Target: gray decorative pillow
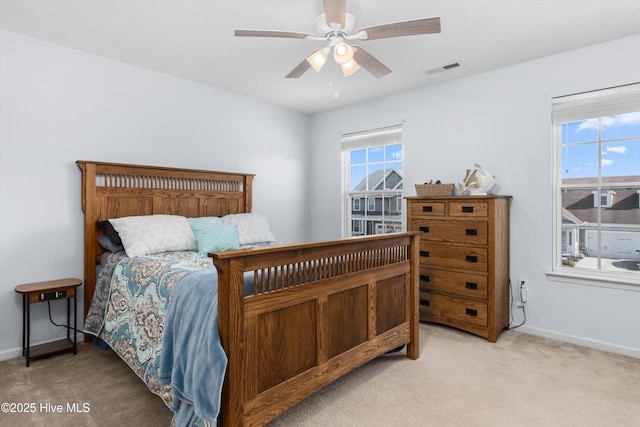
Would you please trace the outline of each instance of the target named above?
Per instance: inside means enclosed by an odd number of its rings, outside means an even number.
[[[112,242],[110,238],[106,235],[105,234],[101,234],[98,238],[99,243],[102,248],[109,252],[116,253],[124,250],[124,247],[122,245],[118,245]]]
[[[194,234],[186,217],[173,215],[160,215],[137,216],[123,217],[109,220],[121,238],[127,256],[132,257],[147,255],[162,252],[188,250],[198,250]]]
[[[242,213],[240,214],[232,214],[222,217],[222,221],[226,224],[236,224],[238,229],[239,241],[240,245],[256,244],[266,242],[275,242],[275,238],[271,230],[267,219],[264,215],[257,213]]]

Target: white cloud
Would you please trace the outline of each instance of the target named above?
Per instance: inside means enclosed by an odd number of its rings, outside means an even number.
[[[598,119],[590,119],[580,122],[580,123],[578,127],[578,131],[581,131],[591,129],[598,129]]]
[[[627,152],[628,151],[626,146],[622,145],[623,146],[607,146],[606,148],[606,152],[611,152],[619,154],[626,154]]]
[[[603,159],[602,162],[602,167],[605,167],[613,165],[616,162],[613,160],[607,159]]]
[[[629,125],[640,124],[640,112],[635,112],[626,114],[610,116],[602,118],[603,127],[609,127],[616,126]]]
[[[640,124],[640,112],[634,112],[625,114],[602,117],[602,127],[604,128],[617,126],[632,125],[636,125]],[[578,130],[579,131],[590,129],[598,129],[598,118],[581,121],[579,125]]]

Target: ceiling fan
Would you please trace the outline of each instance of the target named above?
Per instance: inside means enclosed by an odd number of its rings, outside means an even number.
[[[334,59],[341,67],[344,76],[348,76],[354,73],[361,67],[365,69],[378,79],[392,72],[389,68],[358,45],[353,45],[349,43],[358,40],[362,41],[404,36],[437,33],[441,32],[440,17],[420,19],[379,25],[362,28],[355,30],[355,17],[346,11],[346,0],[322,0],[324,13],[317,18],[317,34],[285,31],[259,30],[235,30],[235,36],[242,37],[265,37],[288,38],[327,41],[328,46],[313,51],[288,74],[285,78],[299,78],[312,66],[318,73],[327,61],[332,50]]]

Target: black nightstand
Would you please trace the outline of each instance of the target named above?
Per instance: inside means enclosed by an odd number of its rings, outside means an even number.
[[[26,366],[29,367],[30,359],[47,356],[49,355],[73,350],[75,355],[77,352],[77,340],[75,331],[77,324],[77,311],[76,288],[82,284],[81,280],[73,278],[48,281],[19,285],[15,288],[15,292],[23,294],[23,354],[26,359]],[[67,338],[30,347],[30,304],[55,300],[66,299],[67,303]],[[71,299],[73,299],[73,328],[70,323]],[[73,340],[70,338],[73,333]]]

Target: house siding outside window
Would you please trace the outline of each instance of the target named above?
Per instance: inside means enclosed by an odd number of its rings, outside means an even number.
[[[553,99],[554,189],[554,225],[553,275],[569,277],[602,283],[640,286],[640,176],[640,83],[614,88]]]
[[[402,126],[391,126],[393,127],[343,135],[342,143],[344,192],[343,203],[344,226],[343,233],[345,237],[403,231],[405,227],[402,208],[403,170]]]

